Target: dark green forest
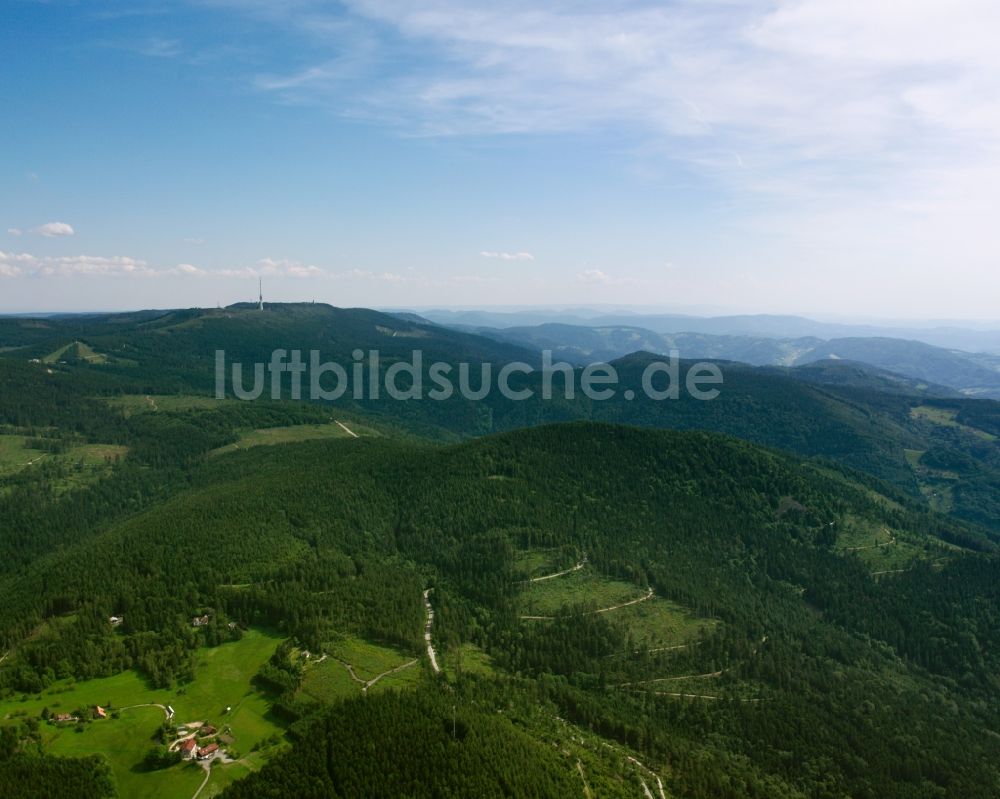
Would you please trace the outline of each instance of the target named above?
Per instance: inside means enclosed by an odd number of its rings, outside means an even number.
[[[274,631],[284,642],[255,678],[286,730],[282,745],[261,770],[227,788],[229,796],[567,796],[643,796],[644,788],[673,797],[990,798],[1000,794],[1000,558],[996,536],[996,403],[887,393],[865,385],[822,385],[734,366],[719,402],[679,404],[568,401],[504,405],[409,407],[232,401],[140,412],[118,398],[205,392],[206,363],[185,352],[194,311],[171,316],[137,315],[126,332],[108,332],[106,319],[75,319],[73,330],[8,331],[2,343],[27,349],[0,359],[0,427],[54,456],[0,477],[0,698],[35,697],[63,679],[83,681],[136,669],[152,687],[182,687],[197,678],[196,654],[258,628]],[[0,719],[0,796],[114,795],[114,782],[101,758],[54,758],[40,742],[37,719]],[[349,635],[419,657],[420,677],[411,688],[327,703],[308,695],[300,651],[322,652]],[[332,413],[372,434],[245,448],[233,447],[245,431],[329,423]],[[65,336],[122,359],[118,364],[32,364]],[[432,346],[500,360],[515,356],[493,342],[446,337]],[[86,468],[62,453],[95,443],[122,446],[124,455]],[[425,590],[434,609],[433,642],[446,671],[435,673],[425,655]],[[952,506],[938,513],[925,488],[947,480]],[[142,359],[159,347],[175,354],[162,374]],[[486,671],[466,666],[470,648],[490,659]],[[619,368],[626,384],[644,360],[639,355]],[[211,619],[202,629],[190,624],[196,613]],[[534,583],[537,573],[572,572]]]

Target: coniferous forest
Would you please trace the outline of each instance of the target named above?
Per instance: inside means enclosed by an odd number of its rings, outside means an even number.
[[[931,400],[881,390],[824,386],[738,367],[729,399],[711,408],[569,402],[544,406],[380,403],[213,400],[208,366],[216,338],[249,357],[270,338],[233,319],[179,311],[171,317],[139,317],[136,331],[95,318],[26,329],[4,319],[0,425],[10,451],[0,481],[0,796],[126,796],[143,779],[211,780],[226,797],[511,796],[814,797],[818,799],[984,799],[1000,795],[1000,559],[993,466],[998,460],[994,435],[998,405],[984,400],[941,401],[956,422],[935,428],[910,412]],[[248,671],[238,699],[260,704],[259,731],[240,725],[236,700],[211,717],[229,758],[203,770],[175,758],[178,722],[153,709],[132,763],[100,737],[130,720],[125,682],[173,707],[206,690],[217,661],[272,641],[260,657],[234,656]],[[372,335],[389,317],[337,311],[322,330],[326,345]],[[498,344],[448,331],[428,345],[459,357],[502,360],[515,356]],[[65,339],[116,355],[106,363],[32,363]],[[291,345],[315,329],[317,309],[293,309],[270,320]],[[919,485],[947,473],[953,504],[938,508]]]

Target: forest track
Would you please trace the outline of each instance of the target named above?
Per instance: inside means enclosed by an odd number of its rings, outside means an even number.
[[[654,597],[654,593],[653,588],[649,587],[646,594],[641,597],[613,606],[586,612],[578,615],[585,616],[612,612],[627,607],[646,601]],[[522,615],[518,617],[523,620],[551,620],[557,617],[550,615]]]
[[[529,579],[527,583],[534,583],[556,578],[581,570],[586,565],[587,559],[585,555],[576,565],[570,568],[554,573]]]
[[[644,650],[636,650],[636,654],[639,654],[645,651],[646,654],[649,654],[666,651],[673,651],[682,649],[686,649],[699,644],[701,642],[695,642],[693,643],[683,644],[660,647]]]
[[[369,688],[370,688],[383,678],[407,669],[418,663],[419,658],[415,658],[407,662],[384,672],[378,675],[365,683],[362,692],[366,694]]]
[[[654,597],[654,592],[651,586],[649,587],[646,594],[639,598],[614,606],[593,611],[594,614],[611,612],[646,601]]]
[[[201,765],[205,772],[205,777],[200,785],[191,798],[196,799],[201,794],[208,782],[212,774],[211,767],[211,760],[206,761],[202,761]]]
[[[164,713],[165,716],[168,721],[173,718],[173,713],[171,713],[167,706],[157,703],[144,703],[116,709],[119,712],[123,712],[127,710],[145,707],[155,707],[161,709]]]
[[[338,420],[334,420],[337,425],[341,428],[349,435],[354,438],[359,438],[359,435],[346,426],[345,424]]]
[[[432,640],[432,628],[434,616],[434,612],[429,599],[429,595],[432,589],[428,588],[423,593],[423,600],[425,605],[426,615],[424,638],[427,648],[427,652],[432,668],[435,673],[440,673],[441,669],[438,663],[435,649]]]
[[[665,696],[678,698],[695,699],[702,699],[716,701],[725,701],[728,699],[737,701],[743,703],[759,703],[767,700],[760,698],[729,698],[716,695],[710,695],[673,692],[652,691],[651,694],[658,696]]]
[[[721,677],[725,670],[720,670],[714,672],[701,674],[664,677],[618,684],[616,687],[623,687],[681,680],[688,679],[705,679]]]
[[[578,759],[576,763],[577,769],[583,784],[584,796],[588,799],[593,799],[590,788],[587,782],[582,762]]]
[[[338,658],[333,658],[344,666],[353,680],[363,686],[366,686],[366,681],[359,677],[354,670],[353,665]]]

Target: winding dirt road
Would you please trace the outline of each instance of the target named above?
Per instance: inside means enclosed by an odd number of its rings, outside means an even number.
[[[173,713],[171,713],[165,705],[156,703],[144,703],[116,709],[120,712],[132,709],[146,707],[155,707],[161,709],[164,713],[165,716],[168,721],[173,718]]]
[[[556,578],[581,570],[586,565],[587,559],[585,555],[576,565],[570,568],[554,573],[529,579],[527,582],[534,583]]]
[[[405,663],[377,675],[371,679],[366,681],[357,675],[352,664],[334,657],[334,659],[346,668],[353,680],[361,685],[362,694],[366,692],[381,679],[409,668],[418,663],[418,658],[415,658]]]
[[[580,615],[591,615],[611,612],[646,601],[654,597],[654,593],[653,588],[649,587],[646,594],[636,599],[613,606],[586,612]],[[549,615],[521,615],[519,618],[523,620],[551,620],[556,617]]]

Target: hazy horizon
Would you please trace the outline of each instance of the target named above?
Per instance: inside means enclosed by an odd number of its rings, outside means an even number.
[[[452,305],[441,304],[421,305],[381,305],[365,306],[324,303],[336,307],[348,308],[367,307],[385,313],[485,313],[519,315],[550,315],[555,323],[562,317],[575,316],[598,319],[602,317],[634,315],[640,323],[643,317],[658,316],[688,317],[695,320],[731,317],[800,319],[823,324],[868,327],[928,329],[954,327],[983,332],[1000,332],[1000,319],[967,319],[855,316],[828,314],[793,313],[781,314],[749,311],[745,312],[706,309],[672,308],[666,306],[610,304],[562,304],[556,303],[532,305],[525,304],[509,305],[472,304]],[[200,310],[224,309],[239,303],[256,303],[256,297],[214,305],[143,306],[111,308],[51,310],[42,308],[0,311],[0,317],[19,317],[61,315],[125,314],[145,311]],[[325,301],[300,299],[272,301],[265,298],[265,305],[290,304],[305,304]]]
[[[700,1],[529,4],[435,1],[416,7],[387,0],[277,2],[192,0],[178,3],[15,3],[1,10],[0,40],[9,56],[0,95],[7,111],[0,204],[0,313],[223,305],[255,298],[258,276],[272,301],[315,300],[342,306],[446,307],[491,304],[646,304],[711,309],[711,314],[763,313],[827,317],[981,319],[994,317],[1000,286],[995,208],[1000,207],[1000,108],[995,100],[1000,61],[995,45],[1000,9],[982,0],[872,4],[815,0]]]

